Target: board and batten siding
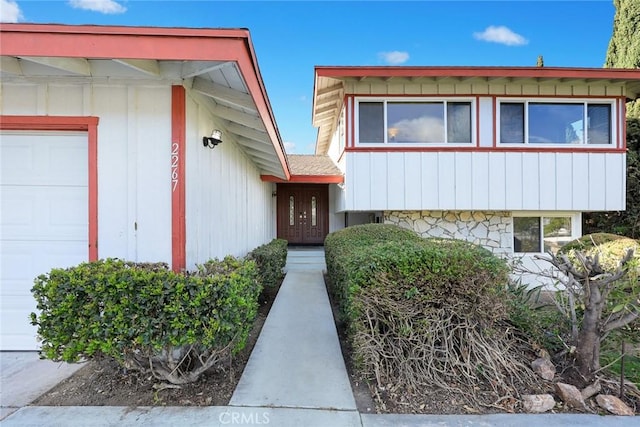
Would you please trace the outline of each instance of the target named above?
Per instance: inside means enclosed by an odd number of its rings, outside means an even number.
[[[499,79],[494,79],[489,82],[483,79],[468,79],[463,82],[449,81],[436,81],[432,79],[400,79],[390,82],[380,79],[371,79],[358,81],[352,80],[345,82],[345,93],[352,95],[373,95],[377,96],[392,95],[418,96],[445,95],[481,95],[504,96],[573,96],[577,97],[586,96],[625,96],[624,84],[606,84],[595,81],[587,84],[568,81],[555,83],[556,82],[525,83],[509,82],[509,78]]]
[[[171,145],[171,85],[151,84],[144,85],[133,83],[36,83],[2,84],[1,115],[99,116],[98,135],[98,258],[116,257],[139,262],[171,262],[171,171],[170,167]]]
[[[275,198],[271,195],[275,189],[274,184],[261,181],[260,172],[252,161],[241,151],[228,134],[223,133],[223,142],[212,149],[203,146],[202,137],[211,134],[212,130],[224,128],[204,105],[187,93],[186,173],[186,268],[190,269],[212,258],[222,258],[226,255],[243,256],[252,249],[275,238]]]
[[[344,201],[335,203],[348,211],[395,210],[433,210],[584,211],[625,210],[626,153],[526,152],[355,152],[346,152],[345,190],[339,193]]]

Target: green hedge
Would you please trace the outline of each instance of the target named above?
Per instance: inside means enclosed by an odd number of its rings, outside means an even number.
[[[362,225],[351,226],[328,235],[324,241],[325,255],[330,291],[338,301],[342,314],[348,309],[352,291],[348,288],[352,285],[349,277],[353,274],[352,257],[356,256],[359,252],[386,242],[418,242],[423,240],[415,232],[394,225],[382,224],[366,224]]]
[[[248,258],[254,260],[257,265],[259,279],[264,287],[278,287],[284,276],[283,270],[286,264],[288,242],[283,239],[273,239],[272,241],[256,248],[248,254]]]
[[[362,377],[376,382],[378,386],[413,393],[424,387],[454,387],[471,391],[507,387],[511,377],[523,381],[535,380],[521,351],[516,349],[518,341],[508,323],[507,287],[510,271],[506,262],[482,247],[465,241],[452,239],[423,239],[412,231],[391,225],[371,224],[346,228],[330,234],[324,241],[330,290],[339,306],[351,346],[351,358]]]
[[[506,307],[502,304],[509,271],[505,262],[483,247],[459,240],[449,239],[423,239],[414,232],[393,225],[369,224],[364,226],[349,227],[331,234],[325,239],[325,249],[328,274],[333,295],[337,297],[342,313],[351,325],[360,317],[354,299],[365,289],[391,286],[397,295],[408,295],[420,304],[445,304],[449,303],[482,313],[492,319],[504,315]]]
[[[171,271],[166,264],[138,264],[115,259],[100,260],[65,269],[54,269],[36,279],[32,290],[40,314],[31,313],[32,324],[36,325],[42,342],[42,354],[49,359],[71,362],[106,355],[129,367],[150,370],[159,378],[176,383],[191,382],[218,360],[242,349],[255,319],[261,287],[258,281],[255,262],[229,257],[219,260],[212,260],[198,267],[197,271],[184,274]]]

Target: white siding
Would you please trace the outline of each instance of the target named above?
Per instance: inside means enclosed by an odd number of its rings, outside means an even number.
[[[85,83],[69,84],[47,83],[19,84],[3,84],[2,114],[10,115],[99,116],[98,135],[98,254],[100,258],[115,257],[136,261],[156,261],[171,262],[170,128],[171,89],[169,85],[137,86],[133,84],[93,84]]]
[[[222,123],[218,122],[207,109],[188,96],[187,103],[186,176],[187,269],[213,258],[222,258],[226,255],[242,256],[254,248],[275,238],[275,199],[271,195],[275,189],[274,184],[261,181],[260,172],[229,135],[224,135],[223,142],[213,149],[202,147],[202,136],[210,134],[212,129],[222,127]]]
[[[99,258],[114,257],[135,261],[172,262],[171,183],[171,85],[162,83],[141,85],[133,81],[114,84],[100,83],[56,84],[52,83],[2,84],[1,115],[99,116],[98,135],[98,253]],[[201,138],[214,128],[214,118],[204,109],[199,108],[192,99],[187,104],[186,180],[187,268],[212,257],[222,257],[227,254],[242,255],[275,237],[275,199],[271,196],[275,185],[260,181],[260,172],[229,137],[213,150],[202,147]]]
[[[576,211],[621,210],[625,208],[625,175],[626,153],[492,152],[414,152],[396,153],[380,152],[347,152],[346,210],[485,210]]]
[[[481,97],[478,102],[479,120],[478,126],[479,128],[479,138],[478,145],[484,147],[491,147],[493,144],[493,99],[488,97]]]

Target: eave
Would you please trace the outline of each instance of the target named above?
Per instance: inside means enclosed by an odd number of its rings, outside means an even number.
[[[590,84],[623,86],[626,98],[633,99],[640,97],[640,69],[532,67],[425,67],[317,66],[315,70],[314,92],[312,112],[312,124],[318,128],[318,135],[316,145],[316,154],[326,154],[330,139],[335,131],[346,93],[345,88],[348,82],[378,82],[383,85],[405,82],[410,84],[433,83],[461,83],[488,82],[494,84],[523,83],[542,84],[560,83],[569,85]]]
[[[225,140],[243,140],[239,145],[260,171],[288,179],[290,174],[284,147],[258,66],[249,31],[245,29],[172,28],[39,24],[0,24],[0,76],[5,82],[37,81],[55,78],[61,81],[114,81],[121,80],[159,81],[183,85],[194,97],[198,97],[221,122]]]

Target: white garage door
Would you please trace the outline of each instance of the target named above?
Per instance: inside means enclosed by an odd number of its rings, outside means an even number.
[[[56,267],[68,267],[88,260],[88,146],[86,133],[76,132],[11,132],[3,131],[0,137],[0,350],[36,350],[39,346],[36,337],[36,328],[30,325],[29,315],[36,310],[35,301],[30,291],[35,277]]]

